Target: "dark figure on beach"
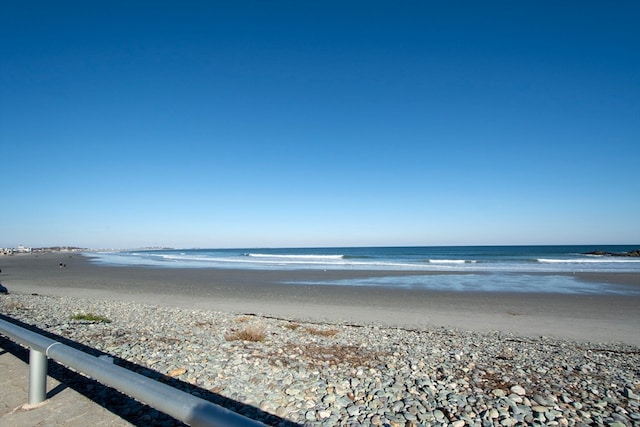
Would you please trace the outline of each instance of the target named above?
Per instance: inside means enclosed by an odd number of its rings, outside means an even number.
[[[1,284],[0,285],[0,294],[8,294],[8,289]]]

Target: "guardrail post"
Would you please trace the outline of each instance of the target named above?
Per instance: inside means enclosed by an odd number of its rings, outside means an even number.
[[[29,395],[28,404],[36,404],[42,402],[46,399],[47,360],[46,354],[30,348],[29,359]]]
[[[265,426],[263,424],[208,401],[113,364],[110,356],[98,358],[26,329],[0,318],[0,334],[5,336],[30,349],[29,364],[29,404],[34,405],[46,400],[47,367],[49,358],[67,367],[83,374],[134,398],[187,424],[198,427],[236,427],[241,426],[252,427]]]

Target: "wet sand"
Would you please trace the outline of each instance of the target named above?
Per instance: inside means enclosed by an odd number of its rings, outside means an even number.
[[[287,282],[309,282],[400,275],[415,275],[415,272],[363,271],[274,271],[210,269],[181,269],[103,266],[90,263],[86,257],[76,253],[48,253],[0,257],[0,282],[11,292],[139,302],[150,304],[240,313],[247,313],[303,320],[394,326],[407,328],[438,327],[479,331],[503,331],[525,336],[549,336],[582,341],[605,342],[620,342],[640,346],[640,295],[581,295],[550,293],[454,292],[357,286],[292,285]],[[575,273],[581,280],[614,284],[640,289],[640,274],[618,273]],[[59,268],[59,263],[67,264],[65,268]]]

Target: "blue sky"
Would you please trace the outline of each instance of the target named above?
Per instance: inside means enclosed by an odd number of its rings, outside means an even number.
[[[0,4],[0,164],[2,172],[0,246],[71,245],[98,248],[124,248],[146,246],[209,247],[399,245],[639,243],[640,85],[640,2],[418,2],[137,2],[79,2],[11,1]]]

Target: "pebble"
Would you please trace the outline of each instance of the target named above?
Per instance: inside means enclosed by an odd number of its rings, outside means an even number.
[[[640,424],[640,348],[621,344],[578,342],[542,337],[520,337],[502,332],[488,333],[468,332],[426,327],[419,329],[386,328],[379,325],[326,324],[221,312],[182,309],[121,302],[37,295],[8,294],[0,296],[0,312],[51,333],[95,349],[118,364],[129,362],[183,382],[195,395],[218,396],[216,403],[225,400],[230,410],[246,405],[263,410],[252,415],[268,425],[294,426],[370,425],[375,426],[470,426],[589,425],[630,426]],[[254,326],[265,333],[262,341],[227,340],[236,332]],[[91,313],[111,319],[110,324],[70,320],[76,313]],[[159,414],[155,411],[142,414],[138,420],[143,424],[157,422]],[[317,331],[333,331],[325,335]]]
[[[519,396],[524,396],[526,393],[525,389],[521,386],[519,385],[515,385],[510,388],[510,390],[511,392]]]

